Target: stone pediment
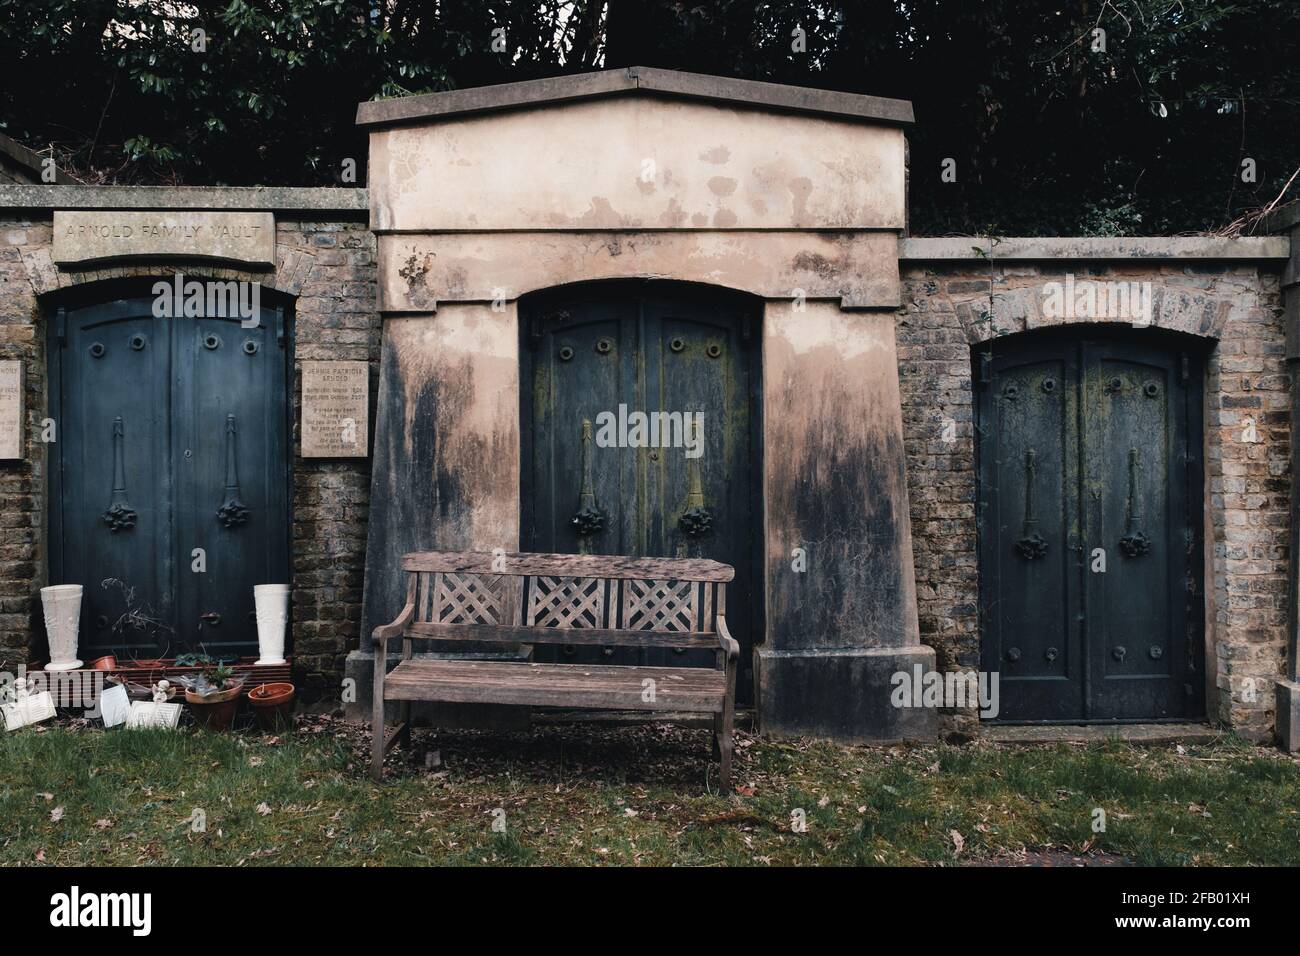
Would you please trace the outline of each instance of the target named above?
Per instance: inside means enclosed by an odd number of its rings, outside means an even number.
[[[371,223],[378,232],[654,230],[900,230],[904,225],[904,125],[911,121],[911,106],[904,101],[638,68],[361,104],[357,119],[370,129]]]

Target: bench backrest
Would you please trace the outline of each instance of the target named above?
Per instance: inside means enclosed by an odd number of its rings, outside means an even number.
[[[725,613],[726,583],[734,577],[733,567],[706,559],[631,558],[617,556],[483,552],[418,552],[405,555],[402,566],[408,573],[408,600],[415,605],[415,614],[405,633],[412,637],[508,642],[717,648],[716,617]]]

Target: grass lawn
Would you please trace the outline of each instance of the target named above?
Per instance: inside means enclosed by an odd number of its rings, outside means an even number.
[[[1005,748],[986,745],[875,749],[816,742],[776,742],[740,735],[736,793],[719,795],[706,730],[662,725],[545,725],[526,733],[416,731],[416,759],[392,755],[386,784],[375,786],[365,772],[366,728],[329,717],[301,717],[296,733],[273,737],[244,733],[111,731],[68,725],[28,728],[0,738],[0,862],[8,864],[553,864],[731,865],[1040,863],[1227,864],[1300,864],[1300,763],[1276,751],[1235,741],[1187,748],[1107,745]],[[1105,813],[1105,832],[1093,832],[1098,808]],[[205,831],[193,826],[196,808],[206,820]]]

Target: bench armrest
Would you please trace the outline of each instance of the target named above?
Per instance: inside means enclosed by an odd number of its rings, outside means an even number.
[[[717,629],[720,645],[720,649],[726,653],[729,659],[736,659],[739,655],[739,647],[738,643],[730,634],[724,616],[718,615],[716,621],[717,625]]]
[[[402,634],[406,626],[412,619],[414,615],[414,603],[407,603],[397,618],[392,623],[374,628],[372,637],[374,646],[378,649],[385,648],[388,640]]]

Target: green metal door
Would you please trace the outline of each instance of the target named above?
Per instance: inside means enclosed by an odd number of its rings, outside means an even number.
[[[758,420],[758,313],[750,298],[696,287],[627,282],[574,287],[538,295],[524,303],[523,536],[525,549],[544,552],[711,558],[735,566],[736,577],[728,592],[727,622],[742,647],[738,694],[747,700],[751,683],[749,649],[761,624],[756,553],[761,532]],[[621,648],[589,649],[566,647],[551,650],[555,660],[713,666],[709,653]]]
[[[289,575],[287,349],[283,311],[263,307],[258,327],[243,327],[239,318],[159,318],[152,315],[153,298],[138,296],[59,310],[50,336],[51,414],[58,428],[51,449],[50,581],[84,586],[79,645],[82,658],[112,652],[127,660],[204,648],[214,656],[237,656],[257,652],[252,586],[261,583],[286,583]],[[101,587],[105,579],[118,579],[135,594],[130,608],[121,589]],[[122,617],[129,610],[143,610],[161,626]]]
[[[1174,720],[1200,717],[1204,711],[1203,591],[1201,565],[1201,358],[1194,345],[1136,331],[1114,336],[1032,335],[993,342],[976,355],[981,619],[983,668],[1000,674],[999,720],[1045,722]]]

